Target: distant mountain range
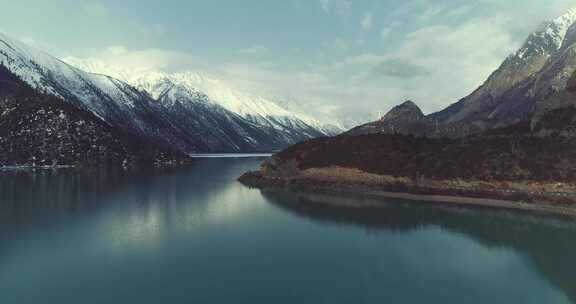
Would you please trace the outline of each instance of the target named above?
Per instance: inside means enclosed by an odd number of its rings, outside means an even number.
[[[249,93],[238,89],[224,81],[193,72],[171,73],[155,70],[126,70],[97,61],[67,58],[65,62],[0,33],[0,64],[6,79],[24,84],[39,95],[36,101],[52,96],[63,102],[68,112],[74,110],[117,135],[116,140],[130,138],[140,143],[145,143],[157,151],[175,152],[183,154],[225,152],[267,152],[279,150],[309,139],[336,135],[342,131],[337,122],[327,119],[320,120],[312,117],[295,102]],[[415,102],[409,101],[397,106],[379,120],[353,128],[344,135],[359,135],[389,133],[436,138],[460,138],[494,129],[526,123],[535,128],[552,110],[574,106],[576,102],[572,96],[576,83],[571,77],[576,69],[576,8],[555,19],[544,23],[539,29],[530,35],[520,49],[508,57],[496,71],[472,94],[436,113],[425,116]],[[0,95],[7,108],[26,109],[26,104],[15,102],[15,94]],[[24,137],[27,129],[22,129],[22,121],[11,116],[16,125],[3,124],[3,128]],[[58,127],[61,132],[82,129],[82,126],[61,124],[50,126],[52,118],[45,121],[45,127]],[[22,158],[0,160],[0,165],[19,164]],[[27,115],[24,111],[5,111],[0,115]],[[562,131],[563,135],[571,134],[571,128]],[[38,143],[26,142],[31,146]],[[69,143],[73,146],[81,143]]]
[[[68,57],[63,60],[78,68],[88,72],[106,75],[119,79],[143,91],[147,92],[154,98],[170,104],[178,100],[184,102],[193,102],[198,99],[204,98],[206,102],[212,103],[241,116],[247,120],[258,125],[266,126],[281,130],[305,129],[312,127],[326,134],[335,134],[343,131],[337,126],[338,122],[325,120],[321,121],[306,114],[304,109],[297,103],[291,100],[267,97],[246,92],[238,89],[222,80],[209,77],[200,73],[192,72],[168,73],[160,70],[150,69],[126,69],[111,65],[96,59],[83,59]],[[186,90],[190,94],[180,94]]]
[[[225,90],[216,82],[190,73],[170,75],[158,72],[134,75],[112,73],[116,78],[106,75],[90,73],[33,48],[0,33],[0,64],[36,91],[60,98],[76,108],[90,113],[109,125],[133,136],[187,153],[220,152],[239,152],[274,151],[306,139],[335,134],[339,128],[323,124],[310,117],[290,111],[267,99],[250,97],[237,91]],[[201,91],[198,87],[206,88],[214,98]]]
[[[543,23],[534,33],[530,34],[521,48],[506,59],[497,70],[492,73],[485,83],[471,94],[441,111],[419,118],[419,128],[414,128],[413,114],[420,111],[417,107],[411,106],[404,119],[395,114],[393,120],[385,116],[381,120],[355,128],[351,134],[367,134],[380,132],[422,135],[433,137],[460,137],[481,132],[484,130],[512,125],[553,107],[557,99],[549,99],[565,87],[569,78],[576,69],[576,9],[572,9],[565,14],[553,20]],[[397,112],[399,108],[394,108],[392,112]]]

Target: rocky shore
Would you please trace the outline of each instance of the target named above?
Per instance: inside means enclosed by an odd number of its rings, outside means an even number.
[[[570,188],[566,185],[560,191],[549,191],[551,187],[555,187],[559,185],[541,185],[537,186],[526,184],[502,182],[498,183],[451,181],[416,182],[408,178],[402,178],[387,176],[381,176],[359,172],[355,170],[339,168],[330,168],[318,170],[306,170],[290,176],[274,176],[261,171],[248,172],[238,179],[246,186],[262,189],[280,189],[300,192],[329,194],[341,196],[346,195],[368,197],[383,200],[392,198],[430,203],[451,204],[474,207],[498,208],[529,211],[543,214],[576,217],[576,193],[565,191]]]

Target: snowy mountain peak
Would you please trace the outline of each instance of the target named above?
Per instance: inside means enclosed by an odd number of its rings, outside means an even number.
[[[110,126],[124,133],[157,144],[187,153],[208,152],[233,152],[274,151],[304,140],[329,134],[287,111],[285,116],[275,115],[281,113],[272,111],[265,106],[273,102],[244,98],[239,91],[230,90],[238,99],[248,106],[244,109],[249,113],[259,113],[263,115],[241,115],[224,107],[225,102],[218,103],[191,84],[198,83],[220,83],[207,81],[205,77],[197,77],[191,73],[181,74],[170,74],[159,71],[136,69],[125,70],[93,60],[68,59],[69,64],[43,52],[39,51],[5,35],[0,34],[0,64],[10,73],[35,89],[58,97],[78,110],[91,113]]]
[[[561,48],[569,29],[576,21],[576,8],[572,8],[562,15],[554,19],[544,22],[535,32],[530,35],[520,50],[515,53],[513,57],[520,60],[535,56],[548,55],[553,53]]]
[[[561,47],[564,40],[570,28],[576,21],[576,8],[571,8],[573,9],[568,10],[565,14],[558,17],[550,22],[549,21],[549,26],[545,29],[545,33],[552,37],[555,45],[557,49]]]
[[[79,68],[90,72],[108,75],[122,80],[149,94],[156,99],[161,99],[166,102],[175,103],[174,97],[182,100],[186,94],[193,101],[211,102],[239,115],[255,123],[262,124],[281,129],[291,124],[305,124],[323,131],[329,135],[340,131],[334,122],[322,122],[312,117],[294,109],[288,109],[279,102],[270,98],[240,90],[225,81],[190,71],[175,73],[167,73],[163,71],[150,69],[124,69],[92,59],[85,60],[76,58],[64,58],[65,61]],[[160,98],[166,94],[173,94],[172,98]],[[180,93],[174,93],[176,89]]]
[[[551,22],[564,27],[568,27],[575,22],[576,22],[576,7],[570,8],[572,9],[567,10],[567,12],[560,16],[552,20]]]

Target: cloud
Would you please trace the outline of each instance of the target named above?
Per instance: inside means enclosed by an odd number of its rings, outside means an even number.
[[[246,48],[240,49],[238,52],[242,54],[250,54],[250,55],[268,52],[269,50],[268,48],[262,45],[253,45],[253,46]]]
[[[374,67],[373,71],[375,75],[379,75],[397,78],[410,78],[422,76],[429,75],[428,70],[424,67],[420,65],[414,63],[408,59],[394,58],[396,59],[389,59],[381,63]]]
[[[320,4],[322,9],[325,13],[329,13],[330,11],[330,7],[331,1],[329,0],[320,0]]]
[[[171,71],[187,69],[207,74],[234,84],[238,88],[251,92],[270,92],[276,96],[292,96],[315,111],[329,108],[331,113],[315,113],[319,116],[345,113],[355,117],[369,117],[361,113],[368,111],[373,113],[384,112],[405,99],[413,99],[427,112],[438,110],[466,95],[483,82],[486,78],[518,44],[506,27],[510,20],[506,16],[497,15],[487,18],[473,18],[455,27],[444,25],[433,25],[410,32],[395,48],[382,53],[368,52],[356,54],[358,42],[338,39],[331,42],[332,46],[351,54],[346,58],[324,64],[291,64],[287,66],[277,63],[241,63],[223,62],[215,64],[207,64],[188,53],[159,49],[133,50],[124,46],[111,46],[97,56],[117,65],[132,67],[160,68]],[[257,45],[245,49],[242,53],[253,54],[264,49]]]
[[[91,1],[83,1],[82,4],[82,8],[83,12],[90,16],[97,17],[105,17],[109,15],[110,14],[110,10],[102,3],[98,1],[94,0],[89,0]]]
[[[82,58],[95,62],[102,63],[124,69],[139,69],[143,70],[154,69],[159,69],[169,71],[175,71],[196,65],[201,65],[202,60],[193,56],[189,53],[170,50],[153,48],[147,49],[134,50],[122,45],[113,45],[92,53],[88,58]],[[62,59],[67,62],[74,62],[82,59],[70,56]]]
[[[456,17],[465,15],[469,13],[473,10],[473,6],[471,5],[461,5],[463,6],[459,6],[448,9],[446,11],[444,14],[449,17]]]
[[[151,35],[156,37],[160,37],[166,34],[166,29],[164,25],[160,24],[151,24],[148,30]]]
[[[407,97],[418,102],[428,111],[437,110],[465,96],[482,83],[492,71],[496,69],[505,57],[518,47],[519,43],[505,27],[509,20],[507,16],[497,15],[492,17],[471,19],[457,27],[453,27],[445,25],[434,25],[422,28],[407,34],[402,43],[393,51],[379,56],[383,60],[374,65],[370,70],[364,73],[364,80],[373,81],[375,74],[388,77],[387,85],[396,87],[409,96],[388,96],[397,99]]]
[[[445,16],[460,17],[474,11],[464,6],[456,6],[438,13],[428,12],[436,17],[430,17],[422,27],[415,25],[411,31],[405,32],[404,20],[412,20],[409,14],[389,19],[381,30],[381,38],[390,41],[391,45],[387,50],[369,52],[353,47],[353,42],[342,38],[333,43],[341,49],[346,49],[349,57],[323,65],[311,65],[302,67],[299,73],[317,73],[324,77],[298,77],[287,71],[280,71],[271,67],[262,68],[249,77],[256,88],[259,78],[261,83],[280,92],[291,92],[303,103],[312,105],[320,111],[329,111],[328,115],[366,117],[365,112],[377,113],[384,112],[406,99],[413,99],[427,112],[437,111],[467,95],[484,82],[509,54],[519,47],[530,31],[546,18],[553,16],[558,12],[552,4],[534,16],[529,15],[538,11],[531,6],[506,10],[499,6],[506,4],[495,0],[496,9],[490,9],[490,13],[458,19],[456,23],[444,23]],[[236,71],[236,77],[242,77],[242,71]],[[419,14],[417,9],[410,14]],[[405,38],[397,41],[399,35]]]
[[[367,42],[363,39],[348,40],[341,38],[337,38],[332,41],[329,41],[324,43],[324,47],[330,48],[334,48],[338,50],[346,52],[354,50],[361,49],[366,43]]]
[[[386,58],[386,57],[381,55],[377,55],[369,53],[363,53],[365,54],[355,55],[347,58],[342,62],[338,63],[341,65],[370,65],[372,66],[380,64],[387,59]],[[338,67],[338,64],[334,65]]]
[[[373,17],[372,13],[366,13],[361,21],[361,27],[363,31],[368,32],[372,30],[373,26]]]
[[[342,107],[346,107],[345,96],[350,92],[356,92],[359,96],[355,101],[361,101],[366,108],[372,107],[375,111],[385,111],[405,99],[413,99],[427,112],[439,110],[467,95],[480,85],[500,65],[502,61],[522,43],[525,35],[520,39],[515,36],[513,18],[505,14],[495,14],[488,17],[471,18],[462,22],[457,26],[435,24],[404,33],[404,38],[385,52],[367,52],[356,54],[349,50],[350,56],[334,63],[329,67],[316,67],[328,76],[327,79],[347,88],[347,92],[338,98],[334,96],[332,100],[340,100]],[[396,25],[390,24],[384,32],[387,37]],[[326,89],[331,85],[327,82]]]
[[[341,16],[347,16],[349,15],[352,8],[352,1],[348,0],[320,0],[320,5],[322,10],[327,14],[335,14]]]
[[[428,8],[418,17],[423,21],[426,21],[436,16],[440,15],[444,11],[444,7],[440,6],[432,6]]]
[[[393,29],[390,27],[384,27],[380,32],[380,38],[383,40],[387,40],[390,35],[391,34]]]
[[[348,51],[351,47],[349,43],[345,40],[340,38],[338,38],[334,40],[333,44],[336,48],[344,51]]]
[[[465,96],[478,87],[501,62],[523,42],[528,32],[535,28],[544,19],[552,16],[572,1],[556,0],[540,10],[535,9],[541,3],[531,2],[514,8],[509,2],[490,0],[481,0],[473,8],[455,5],[441,10],[431,10],[421,4],[427,0],[405,2],[406,6],[390,12],[386,19],[375,13],[366,21],[368,13],[348,24],[373,31],[386,41],[385,48],[370,47],[369,51],[361,47],[362,41],[343,33],[325,38],[323,48],[310,49],[304,44],[297,45],[300,55],[309,54],[306,59],[271,62],[259,62],[259,56],[243,57],[241,63],[223,57],[219,62],[207,63],[206,58],[197,58],[192,54],[162,49],[145,49],[137,50],[123,46],[110,47],[96,55],[118,65],[133,67],[141,66],[179,71],[186,69],[204,73],[231,83],[241,89],[256,93],[267,92],[275,96],[291,96],[318,114],[366,117],[363,112],[384,112],[405,99],[413,99],[427,112],[439,110]],[[350,14],[352,2],[337,0],[319,0],[322,9],[326,14],[342,16]],[[253,45],[237,51],[242,54],[260,54],[269,50],[261,45]],[[419,9],[408,4],[416,2],[420,3]],[[418,18],[426,11],[425,21]],[[486,5],[481,13],[479,5]],[[288,50],[292,54],[298,50]]]
[[[381,29],[380,32],[380,38],[383,40],[387,40],[390,36],[400,25],[400,23],[396,21],[392,21]]]

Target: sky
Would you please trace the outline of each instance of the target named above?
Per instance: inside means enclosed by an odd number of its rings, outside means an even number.
[[[405,100],[413,100],[427,113],[439,110],[465,96],[478,87],[507,56],[520,46],[527,36],[545,20],[559,15],[576,4],[573,0],[243,0],[20,0],[3,3],[0,12],[0,31],[60,57],[93,58],[127,68],[151,68],[169,71],[194,71],[225,80],[237,87],[251,92],[293,99],[313,112],[360,118],[367,113],[381,114]]]

